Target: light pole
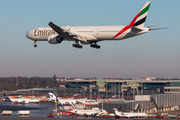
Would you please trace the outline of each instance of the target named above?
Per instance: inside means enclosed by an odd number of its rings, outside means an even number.
[[[106,87],[106,100],[107,98],[107,85]]]
[[[124,84],[122,80],[122,88],[121,86],[122,94],[122,100],[124,96],[124,89],[123,91]]]
[[[99,84],[98,87],[98,101],[100,96],[99,95]]]
[[[119,83],[119,101],[120,99],[120,81]]]
[[[115,100],[116,98],[116,81],[115,83]]]

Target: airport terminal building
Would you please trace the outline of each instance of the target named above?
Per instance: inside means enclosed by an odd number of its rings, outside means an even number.
[[[86,97],[94,99],[99,98],[117,98],[134,99],[135,95],[147,94],[158,93],[179,93],[180,91],[180,80],[144,80],[146,79],[138,80],[128,80],[108,79],[98,79],[88,80],[80,79],[77,79],[73,80],[64,80],[65,85],[64,83],[55,88],[41,88],[21,89],[16,90],[18,91],[14,91],[10,94],[48,94],[49,91],[51,91],[58,95],[62,97],[72,97],[75,95],[79,97]]]
[[[16,95],[21,94],[21,95],[25,94],[36,95],[47,95],[48,97],[48,92],[50,91],[54,93],[56,95],[63,98],[68,98],[72,97],[77,98],[81,98],[98,99],[96,100],[102,99],[104,100],[103,104],[103,108],[109,112],[111,113],[114,107],[118,108],[118,110],[125,111],[140,111],[153,112],[156,110],[160,110],[162,111],[166,109],[176,109],[178,108],[176,107],[180,105],[180,80],[159,80],[155,79],[145,80],[146,79],[138,80],[130,80],[108,79],[99,79],[87,80],[81,79],[78,79],[74,80],[64,80],[66,84],[63,84],[56,88],[43,88],[21,89],[16,90],[18,91],[9,92],[8,94]],[[102,108],[102,103],[100,103],[98,108]]]

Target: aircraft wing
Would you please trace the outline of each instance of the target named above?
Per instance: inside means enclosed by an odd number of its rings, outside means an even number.
[[[69,30],[71,29],[68,29],[66,30],[58,26],[51,22],[50,21],[48,25],[56,32],[61,36],[66,38],[69,39],[78,40],[83,42],[87,42],[89,40],[96,40],[96,38],[90,35],[86,35],[84,34],[80,35],[82,34],[73,33]]]
[[[61,36],[73,39],[73,37],[77,36],[75,35],[69,31],[67,30],[65,30],[51,22],[50,21],[48,25],[56,32]]]

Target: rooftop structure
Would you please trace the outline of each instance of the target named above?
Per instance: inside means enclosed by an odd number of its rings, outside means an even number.
[[[143,80],[145,79],[139,80],[130,80],[110,79],[91,79],[87,80],[83,79],[76,79],[74,80],[63,80],[65,83],[56,88],[42,88],[22,89],[17,89],[19,90],[12,92],[15,94],[48,94],[49,91],[52,91],[58,95],[61,96],[65,97],[70,96],[74,96],[74,94],[78,94],[82,97],[97,98],[110,98],[113,96],[117,96],[114,98],[120,98],[125,97],[133,99],[135,95],[158,93],[174,93],[174,91],[170,90],[169,91],[170,87],[180,87],[180,80],[167,80],[169,81],[163,80],[164,81],[158,80]],[[176,92],[180,92],[179,90],[175,90]],[[178,89],[180,88],[175,88]]]

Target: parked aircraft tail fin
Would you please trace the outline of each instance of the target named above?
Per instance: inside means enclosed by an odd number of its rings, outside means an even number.
[[[113,108],[114,112],[115,115],[118,116],[122,116],[124,114],[122,112],[117,110],[117,108]]]
[[[56,96],[51,92],[49,92],[50,99],[52,100],[56,100]]]
[[[61,103],[57,98],[56,96],[56,102],[58,107],[63,106],[65,105],[62,104]]]
[[[11,102],[11,101],[8,96],[4,93],[3,95],[5,100],[6,101]]]
[[[77,109],[74,103],[72,101],[72,108],[73,110],[77,110]]]

